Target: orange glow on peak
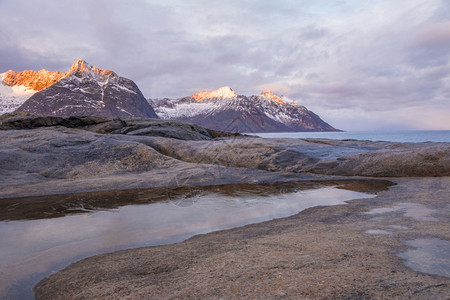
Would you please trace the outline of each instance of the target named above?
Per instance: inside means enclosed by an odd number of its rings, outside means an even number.
[[[280,97],[276,96],[273,92],[269,91],[264,91],[266,92],[263,92],[258,96],[263,97],[272,101],[274,101],[281,104],[285,104],[285,103]]]
[[[229,87],[227,85],[216,90],[210,91],[208,91],[204,90],[190,96],[197,101],[202,101],[206,99],[221,98],[236,98],[238,95]]]
[[[118,75],[114,72],[110,70],[104,70],[94,66],[89,65],[87,62],[82,59],[77,59],[73,64],[71,68],[65,75],[66,77],[72,74],[79,73],[94,73],[102,75],[109,75],[116,76]]]

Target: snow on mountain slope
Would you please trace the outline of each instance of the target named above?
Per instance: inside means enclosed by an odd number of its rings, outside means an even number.
[[[9,113],[14,111],[24,103],[27,99],[33,95],[36,91],[27,87],[22,85],[14,86],[10,86],[2,81],[0,83],[0,115],[2,114]]]
[[[1,79],[0,84],[0,114],[9,113],[14,111],[24,103],[29,98],[35,93],[44,89],[58,81],[65,74],[58,72],[52,72],[45,70],[35,71],[27,70],[20,72],[10,70],[0,75]]]
[[[66,75],[62,73],[57,71],[52,72],[44,69],[39,71],[26,70],[19,72],[17,72],[10,70],[2,74],[2,79],[6,84],[10,86],[23,85],[36,91],[42,90],[52,85]]]
[[[96,115],[108,117],[141,117],[158,118],[153,109],[146,100],[137,86],[133,81],[119,76],[111,70],[103,70],[89,64],[78,58],[67,73],[55,72],[50,72],[46,70],[34,71],[27,70],[20,72],[15,72],[11,70],[1,74],[0,97],[0,114],[16,111],[21,111],[39,114],[64,116],[73,115]]]
[[[269,100],[274,101],[280,104],[284,104],[285,103],[280,97],[276,96],[273,92],[269,91],[265,91],[267,92],[263,92],[258,96],[261,98],[263,98]]]
[[[202,91],[198,93],[191,95],[191,98],[193,98],[198,101],[202,101],[206,99],[223,98],[234,98],[238,96],[229,86],[225,86],[216,90],[210,91]]]
[[[17,111],[29,112],[39,114],[60,116],[81,115],[92,115],[108,117],[131,117],[158,118],[153,109],[146,100],[137,86],[133,81],[119,76],[114,72],[110,70],[104,70],[90,65],[81,59],[78,59],[72,66],[68,72],[64,74],[64,77],[57,82],[46,89],[36,93],[27,100]]]
[[[223,130],[234,130],[240,132],[272,132],[295,131],[335,131],[337,130],[325,122],[318,116],[296,102],[286,97],[279,97],[269,91],[261,93],[260,95],[247,97],[242,95],[237,95],[230,87],[224,87],[211,92],[203,91],[191,96],[178,99],[161,99],[149,100],[158,116],[163,119],[173,119],[196,123],[212,129]]]

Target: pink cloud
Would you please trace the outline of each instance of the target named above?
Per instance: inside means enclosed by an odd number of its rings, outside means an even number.
[[[425,26],[420,30],[413,43],[414,46],[424,48],[433,48],[450,47],[450,21],[448,21],[439,23],[429,24]]]
[[[281,83],[271,83],[267,84],[260,85],[253,87],[253,89],[256,92],[272,91],[272,92],[283,95],[288,94],[294,92],[294,90],[289,85]]]

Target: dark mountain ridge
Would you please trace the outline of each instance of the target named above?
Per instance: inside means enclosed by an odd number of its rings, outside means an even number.
[[[172,119],[195,123],[208,128],[233,132],[289,132],[312,131],[340,131],[324,121],[316,114],[292,100],[278,97],[271,92],[264,92],[257,96],[251,96],[237,95],[230,87],[223,87],[211,92],[203,91],[188,97],[177,99],[159,99],[149,100],[159,117],[163,119]]]
[[[57,116],[71,116],[92,115],[106,117],[127,117],[158,118],[153,109],[149,104],[137,86],[132,80],[118,76],[117,74],[109,70],[103,70],[91,65],[80,59],[72,65],[70,70],[66,73],[64,77],[49,87],[34,94],[17,109],[18,112],[27,112],[37,114]]]

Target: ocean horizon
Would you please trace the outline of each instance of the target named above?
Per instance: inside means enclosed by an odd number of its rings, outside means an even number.
[[[422,142],[450,142],[450,130],[404,130],[402,131],[351,131],[329,132],[292,132],[270,133],[245,133],[251,135],[255,135],[264,138],[319,138],[339,140],[364,140],[375,141],[419,143]]]

